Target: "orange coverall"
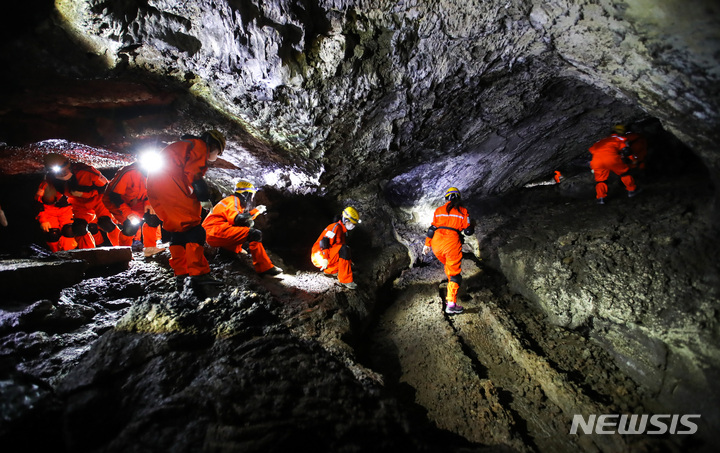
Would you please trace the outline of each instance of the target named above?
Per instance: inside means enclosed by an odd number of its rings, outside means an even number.
[[[47,242],[49,249],[53,252],[76,249],[78,244],[75,239],[71,235],[70,229],[73,221],[73,212],[66,196],[60,193],[44,179],[40,184],[34,198],[40,203],[41,209],[36,218],[41,225],[48,224],[49,231],[46,232]],[[63,227],[65,227],[66,235],[62,235]]]
[[[163,222],[163,229],[171,233],[169,250],[171,254],[170,264],[176,275],[187,275],[196,276],[210,273],[209,263],[204,255],[205,231],[202,226],[202,207],[194,192],[193,183],[202,180],[207,170],[208,149],[204,141],[194,138],[189,138],[168,145],[161,151],[164,167],[159,171],[150,173],[147,178],[147,190],[149,201],[158,216]]]
[[[241,253],[244,242],[249,242],[248,246],[256,272],[261,273],[274,267],[262,243],[260,230],[252,229],[246,226],[236,226],[234,222],[237,215],[245,213],[239,199],[234,194],[225,198],[215,205],[202,224],[206,231],[208,244],[214,247],[221,247],[236,253]],[[257,208],[248,212],[254,216],[258,213]]]
[[[462,253],[462,246],[461,237],[462,231],[470,227],[470,222],[467,210],[460,206],[453,209],[448,213],[447,209],[450,201],[435,209],[432,226],[437,228],[432,237],[426,237],[424,244],[431,247],[434,254],[444,266],[445,273],[448,278],[447,295],[446,299],[447,303],[456,303],[459,286],[462,279],[461,269]]]
[[[338,221],[327,226],[320,235],[313,245],[311,253],[311,260],[316,267],[321,268],[323,259],[327,259],[328,263],[327,268],[323,270],[325,274],[338,274],[338,281],[341,283],[348,283],[353,282],[353,278],[349,248],[346,244],[346,238],[347,230],[342,221]],[[327,245],[325,248],[321,247],[321,241]],[[327,241],[322,240],[327,237]]]
[[[102,202],[102,195],[108,182],[106,178],[95,168],[83,163],[75,162],[70,164],[70,170],[73,175],[69,181],[54,180],[54,186],[63,188],[63,193],[67,196],[72,208],[74,221],[81,220],[86,222],[89,226],[89,232],[77,237],[78,248],[84,249],[89,248],[94,248],[97,242],[103,242],[102,234],[98,231],[98,222],[101,221],[105,226],[105,230],[112,245],[118,245],[119,231],[112,221],[112,215]]]
[[[594,178],[596,182],[596,199],[606,198],[608,191],[607,180],[611,171],[620,176],[621,180],[628,191],[635,191],[637,188],[634,178],[628,174],[630,167],[622,160],[621,151],[628,145],[626,137],[615,134],[600,140],[591,146],[589,150],[593,157],[590,163],[590,166],[594,173]]]
[[[122,224],[132,212],[142,219],[149,204],[146,185],[146,177],[141,171],[137,162],[127,165],[119,170],[110,182],[103,196],[103,203],[113,215],[117,221]],[[142,230],[143,243],[145,247],[156,247],[160,229],[159,226],[152,227],[146,223],[143,223]],[[127,236],[121,232],[119,238],[119,245],[126,246],[131,246],[135,236]]]

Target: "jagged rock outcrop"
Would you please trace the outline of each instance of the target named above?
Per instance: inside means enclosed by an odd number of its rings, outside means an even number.
[[[172,81],[228,116],[227,129],[236,135],[245,128],[266,143],[281,145],[273,150],[287,159],[282,165],[297,174],[289,189],[310,185],[327,187],[333,194],[371,179],[412,179],[411,169],[421,162],[439,185],[447,185],[456,166],[473,165],[479,171],[461,187],[475,194],[501,193],[552,172],[559,165],[581,155],[616,122],[631,122],[654,117],[698,154],[713,173],[717,173],[718,110],[718,6],[709,0],[691,9],[671,0],[647,5],[639,1],[611,4],[583,0],[543,2],[386,2],[324,1],[313,2],[135,1],[70,0],[57,3],[57,10],[20,39],[6,43],[7,57],[21,63],[11,65],[16,84],[27,86],[18,76],[32,74],[27,69],[42,61],[42,76],[53,73],[68,77]],[[184,126],[141,122],[136,118],[113,118],[107,113],[120,111],[87,98],[84,105],[96,109],[117,132],[129,138]],[[231,161],[248,162],[256,151],[230,140]],[[135,99],[169,98],[169,85],[157,84],[140,90],[156,94]],[[429,187],[424,185],[401,196],[417,200]],[[166,105],[166,109],[192,113],[192,105]],[[99,124],[87,124],[96,129],[90,136],[103,135]],[[266,179],[257,171],[259,180],[272,184],[273,178]],[[30,108],[16,105],[18,114]],[[54,47],[44,47],[50,38]]]

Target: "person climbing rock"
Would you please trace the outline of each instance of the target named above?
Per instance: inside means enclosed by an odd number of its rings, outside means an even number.
[[[326,275],[337,276],[339,282],[344,286],[350,289],[356,289],[357,285],[353,279],[352,265],[350,248],[346,243],[346,235],[361,222],[358,211],[352,207],[347,207],[342,211],[341,219],[327,226],[320,235],[313,245],[311,253],[311,262]]]
[[[608,190],[607,181],[611,171],[619,176],[627,191],[629,197],[633,197],[640,192],[634,178],[629,174],[630,168],[628,164],[623,160],[623,154],[629,151],[629,146],[628,139],[623,135],[614,130],[611,135],[596,142],[589,148],[592,158],[590,165],[592,171],[596,182],[596,198],[598,204],[605,204],[605,200],[608,194]]]
[[[211,209],[210,191],[204,178],[209,162],[215,162],[226,146],[225,136],[217,130],[204,131],[200,136],[185,135],[178,141],[170,144],[160,152],[163,167],[147,175],[147,192],[150,205],[163,223],[163,227],[170,235],[170,264],[175,274],[178,290],[184,283],[185,278],[189,276],[191,282],[197,289],[208,285],[217,286],[223,283],[211,277],[209,264],[204,255],[204,245],[206,241],[206,233],[202,225],[202,209]]]
[[[132,246],[134,240],[139,231],[142,231],[143,253],[146,257],[152,256],[162,251],[156,244],[160,236],[160,220],[157,216],[148,199],[146,183],[147,174],[137,161],[120,169],[109,183],[102,199],[104,204],[121,225],[119,240],[119,246]]]
[[[463,205],[460,191],[455,187],[451,187],[444,193],[445,204],[434,211],[433,221],[427,231],[422,254],[425,255],[431,250],[438,259],[444,266],[445,273],[448,279],[445,312],[449,314],[463,313],[463,307],[457,304],[457,293],[462,280],[461,268],[463,235],[474,235],[474,226],[469,217],[467,209]]]
[[[262,242],[262,231],[253,227],[256,216],[266,213],[266,208],[263,204],[251,209],[253,199],[257,189],[251,182],[241,180],[236,183],[234,195],[226,197],[214,206],[202,223],[207,235],[207,243],[214,247],[220,247],[235,253],[244,253],[243,247],[247,247],[252,258],[254,268],[257,273],[263,275],[277,275],[282,273],[282,269],[274,265],[269,258]]]
[[[52,186],[59,194],[65,195],[72,208],[73,220],[69,230],[63,230],[62,234],[67,237],[74,237],[80,249],[94,248],[98,244],[103,244],[104,240],[101,231],[106,233],[109,243],[114,246],[118,245],[119,231],[110,212],[102,202],[102,196],[107,187],[108,181],[98,170],[87,164],[79,162],[72,162],[65,156],[55,153],[48,153],[44,158],[47,186]]]
[[[564,178],[561,173],[560,171],[555,171],[554,174],[554,178],[553,178],[556,184],[559,184]]]
[[[35,199],[39,205],[39,210],[36,218],[40,224],[41,229],[43,230],[48,248],[53,252],[76,249],[78,245],[72,233],[73,213],[67,197],[56,190],[47,180],[42,180],[36,192]]]

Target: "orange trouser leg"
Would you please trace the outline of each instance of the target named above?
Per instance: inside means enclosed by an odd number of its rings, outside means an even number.
[[[95,248],[95,241],[92,235],[89,232],[82,236],[75,237],[79,249],[88,249]]]
[[[266,271],[274,267],[266,251],[262,242],[255,241],[249,243],[249,250],[252,257],[254,267],[257,273],[261,273]]]
[[[184,245],[170,245],[169,249],[171,256],[169,263],[174,271],[175,275],[187,275],[188,273],[186,257],[186,250]]]
[[[353,277],[351,265],[351,261],[343,258],[338,258],[337,264],[338,276],[338,281],[342,283],[348,283],[353,282]]]
[[[145,247],[154,247],[157,245],[157,241],[159,234],[160,227],[152,227],[146,224],[143,224],[142,231],[142,237],[143,243]]]
[[[206,274],[210,272],[209,264],[204,255],[204,246],[201,244],[188,242],[185,246],[187,269],[189,275],[194,276]]]
[[[598,199],[607,197],[608,191],[608,187],[606,182],[609,176],[609,171],[604,169],[594,169],[594,178],[596,182],[595,188],[596,190],[596,198]]]
[[[628,174],[622,174],[621,176],[621,180],[623,183],[627,191],[635,191],[637,188],[636,182],[632,176]]]
[[[96,246],[100,244],[103,244],[105,240],[105,238],[102,234],[102,231],[98,230],[98,232],[93,234],[92,233],[93,239],[93,241]]]
[[[458,236],[454,234],[454,236],[450,236],[444,235],[433,239],[431,243],[433,252],[440,262],[444,264],[444,268],[446,275],[449,279],[453,276],[461,274],[462,249],[462,245],[459,240]]]
[[[61,237],[59,241],[58,242],[59,246],[59,250],[72,250],[77,248],[78,244],[74,238]]]
[[[134,236],[127,236],[124,234],[120,233],[118,240],[118,245],[123,246],[132,246]]]
[[[119,245],[120,229],[116,228],[111,231],[112,232],[106,233],[108,239],[113,246],[115,246]]]
[[[47,245],[51,252],[56,252],[61,250],[60,246],[59,241],[55,242],[47,242]]]
[[[459,284],[453,281],[449,281],[447,286],[447,290],[446,301],[449,304],[455,304],[457,300],[457,295],[459,288]]]
[[[328,249],[328,267],[323,271],[327,274],[338,274],[338,281],[342,283],[348,283],[353,282],[353,277],[351,265],[352,261],[349,259],[341,257],[341,254],[346,253],[341,251],[344,245],[340,244],[337,244]]]

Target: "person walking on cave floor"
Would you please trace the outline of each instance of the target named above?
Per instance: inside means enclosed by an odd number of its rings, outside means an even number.
[[[55,153],[50,153],[44,156],[44,164],[46,171],[47,190],[51,187],[61,195],[65,195],[72,208],[73,220],[69,227],[64,227],[61,234],[66,237],[74,237],[80,249],[94,248],[97,243],[103,243],[104,239],[101,232],[106,233],[108,240],[112,246],[118,245],[119,231],[110,212],[102,202],[102,196],[107,187],[108,181],[98,170],[91,166],[80,162],[72,162],[65,156]]]
[[[448,279],[445,312],[449,314],[463,313],[463,307],[457,304],[457,293],[462,280],[462,272],[461,267],[462,255],[463,235],[474,235],[474,226],[469,217],[467,209],[462,206],[461,192],[455,187],[451,187],[444,193],[445,204],[435,210],[432,223],[427,231],[422,254],[425,255],[431,250],[438,259],[444,266],[445,273]]]
[[[163,167],[149,173],[147,179],[148,200],[163,224],[163,229],[170,233],[169,249],[171,256],[169,262],[174,272],[178,291],[184,286],[185,279],[189,277],[192,284],[198,289],[204,286],[220,286],[222,282],[211,277],[209,264],[204,254],[204,247],[206,240],[206,233],[202,225],[202,211],[212,209],[209,188],[204,178],[209,162],[215,162],[225,148],[226,140],[223,134],[216,130],[210,130],[202,133],[200,137],[185,134],[180,140],[165,147],[159,154]]]
[[[352,265],[350,248],[346,243],[346,237],[349,231],[353,230],[361,221],[358,211],[352,207],[346,207],[342,212],[341,219],[327,226],[320,235],[312,247],[311,258],[312,263],[326,275],[337,276],[340,283],[347,288],[356,290],[357,286],[353,279]]]
[[[262,243],[262,231],[253,227],[256,216],[266,213],[266,206],[260,204],[251,210],[252,202],[257,189],[252,183],[241,179],[235,186],[235,192],[215,205],[202,223],[207,235],[207,242],[210,246],[223,248],[237,254],[244,253],[243,247],[247,247],[251,256],[255,270],[259,275],[277,275],[282,273],[282,269],[273,265]]]
[[[605,200],[608,194],[608,190],[607,181],[611,171],[619,176],[627,191],[628,197],[634,197],[642,190],[638,188],[633,176],[629,174],[630,170],[630,166],[625,162],[626,156],[630,151],[628,138],[614,130],[611,135],[596,142],[589,148],[592,158],[590,165],[592,171],[596,182],[596,198],[598,204],[605,204]]]
[[[121,225],[119,240],[119,246],[131,246],[138,232],[142,227],[143,253],[146,257],[152,256],[163,250],[157,247],[157,241],[160,236],[160,220],[157,216],[148,199],[146,184],[147,173],[142,167],[140,162],[135,162],[122,168],[115,174],[103,196],[103,203]]]

